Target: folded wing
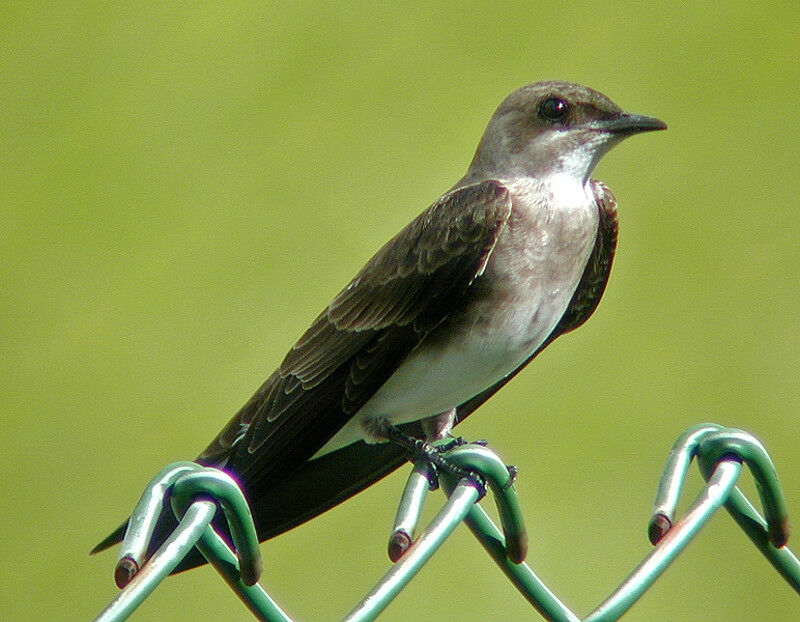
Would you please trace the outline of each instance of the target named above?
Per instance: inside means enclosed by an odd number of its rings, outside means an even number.
[[[481,275],[498,235],[510,215],[511,201],[507,190],[497,181],[488,181],[451,191],[426,210],[376,253],[368,263],[319,316],[288,353],[282,363],[198,459],[205,464],[219,464],[237,475],[251,498],[268,489],[308,460],[360,409],[434,327],[441,323],[458,305],[475,278]]]

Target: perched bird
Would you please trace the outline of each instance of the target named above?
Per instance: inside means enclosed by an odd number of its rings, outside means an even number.
[[[197,459],[198,463],[220,467],[235,476],[251,505],[260,540],[268,539],[308,520],[367,487],[402,464],[407,458],[404,448],[383,441],[399,426],[406,434],[430,440],[441,438],[495,393],[555,338],[582,325],[595,310],[607,284],[617,241],[616,201],[607,187],[589,178],[598,161],[609,149],[630,135],[667,128],[659,119],[625,113],[604,95],[587,87],[561,82],[541,82],[518,88],[502,102],[491,119],[465,176],[388,242],[367,263],[300,337],[280,365]],[[166,511],[154,537],[154,548],[176,523]],[[95,548],[97,552],[122,540],[124,525]],[[204,562],[199,554],[184,561],[182,569]]]

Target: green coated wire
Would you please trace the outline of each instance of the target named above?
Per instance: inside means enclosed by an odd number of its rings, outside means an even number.
[[[103,611],[94,622],[121,622],[129,617],[134,611],[174,569],[196,544],[216,513],[216,505],[210,501],[197,501],[188,508],[182,521],[152,557],[128,583],[120,593]]]
[[[384,576],[373,589],[344,619],[344,622],[371,622],[380,614],[430,558],[463,519],[480,497],[480,492],[469,480],[462,480],[456,487],[448,501],[414,545]]]
[[[522,595],[550,622],[613,622],[630,609],[723,504],[763,554],[793,588],[800,593],[800,561],[783,545],[789,533],[785,499],[772,461],[760,442],[748,433],[708,423],[691,428],[678,439],[669,456],[658,488],[649,533],[658,544],[603,603],[583,619],[566,607],[523,560],[526,550],[526,534],[512,476],[497,454],[479,444],[456,445],[442,454],[471,477],[455,482],[442,473],[441,482],[450,499],[409,549],[432,473],[419,464],[412,473],[399,508],[393,537],[402,531],[409,539],[395,551],[398,561],[348,615],[345,622],[368,622],[376,618],[424,565],[462,520]],[[236,482],[223,472],[191,463],[177,463],[162,470],[146,489],[131,518],[118,568],[130,573],[128,587],[96,618],[101,622],[118,622],[127,618],[192,549],[196,546],[258,619],[268,622],[293,622],[256,582],[262,564],[250,510]],[[180,524],[148,562],[139,569],[165,498],[169,498]],[[675,523],[675,508],[691,462],[696,457],[707,484],[687,513]],[[744,462],[754,476],[765,515],[764,519],[736,487]],[[477,503],[483,494],[483,483],[487,483],[497,503],[502,529],[498,528]],[[219,503],[228,521],[236,552],[210,526]]]
[[[212,498],[220,504],[228,524],[238,560],[239,574],[244,585],[249,586],[256,584],[261,573],[262,561],[257,534],[249,506],[241,490],[231,476],[217,469],[205,468],[184,475],[176,481],[170,498],[177,517],[181,518],[185,510],[196,498]],[[206,541],[217,534],[210,528],[205,531],[202,541]]]

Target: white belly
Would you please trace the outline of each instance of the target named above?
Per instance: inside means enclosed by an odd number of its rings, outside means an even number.
[[[540,209],[518,214],[508,234],[499,239],[482,278],[492,285],[482,299],[473,301],[467,313],[460,314],[459,319],[439,328],[446,338],[438,338],[435,333],[412,352],[389,379],[356,414],[315,456],[321,455],[362,439],[374,442],[367,433],[370,419],[383,418],[397,425],[450,411],[499,381],[519,367],[548,337],[563,315],[578,284],[594,243],[597,226],[597,210],[593,202],[577,206],[572,214],[548,214]],[[572,217],[569,227],[558,227],[555,218]],[[532,237],[530,231],[542,232]]]

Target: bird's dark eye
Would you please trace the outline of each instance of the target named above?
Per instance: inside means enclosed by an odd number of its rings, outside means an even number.
[[[544,100],[539,107],[539,116],[543,119],[551,123],[562,122],[565,120],[569,112],[569,105],[565,100],[554,97]]]

